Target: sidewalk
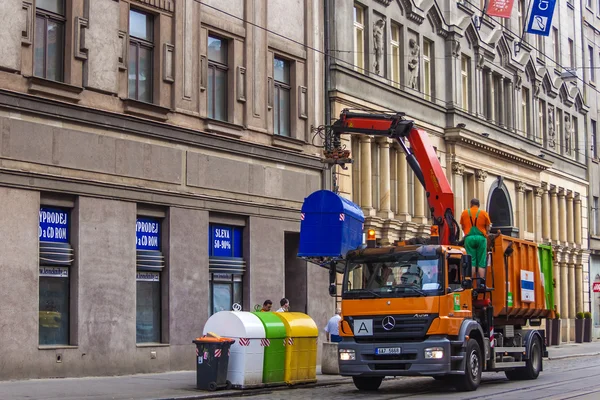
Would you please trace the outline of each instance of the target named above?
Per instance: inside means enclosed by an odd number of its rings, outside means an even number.
[[[53,400],[57,399],[72,400],[90,399],[135,400],[141,399],[166,400],[187,400],[224,397],[234,395],[239,395],[245,391],[237,390],[222,390],[214,392],[199,391],[195,387],[196,371],[191,371],[143,374],[113,377],[70,378],[58,379],[44,379],[0,382],[0,400],[14,400],[37,399]],[[548,347],[549,360],[557,360],[573,357],[600,355],[600,341],[580,344],[571,343]],[[299,386],[309,387],[350,383],[352,379],[334,375],[322,375],[318,366],[317,371],[317,383]],[[262,389],[251,389],[253,395],[265,391],[281,390],[283,388],[264,388]]]

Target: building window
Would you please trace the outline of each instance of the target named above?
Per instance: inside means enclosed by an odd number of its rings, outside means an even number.
[[[227,105],[227,100],[228,88],[227,84],[228,78],[228,42],[224,39],[215,36],[209,35],[208,40],[208,117],[214,119],[225,121],[228,119]]]
[[[41,206],[39,215],[39,345],[70,345],[70,267],[73,260],[73,252],[69,242],[70,219],[68,210]]]
[[[574,45],[573,40],[569,38],[568,41],[568,49],[567,60],[569,64],[569,67],[573,68],[575,64],[574,59]]]
[[[290,94],[291,90],[290,81],[290,62],[276,57],[274,60],[274,79],[275,83],[274,112],[274,130],[275,134],[283,136],[290,136]]]
[[[557,68],[560,62],[560,42],[558,29],[554,26],[552,29],[552,34],[553,56],[556,66]]]
[[[589,73],[590,81],[593,82],[595,81],[595,77],[594,60],[594,50],[592,46],[588,46],[589,56]]]
[[[539,138],[542,138],[544,147],[547,147],[547,143],[546,124],[546,120],[545,116],[546,114],[545,109],[545,105],[544,101],[540,100],[538,102],[538,120]]]
[[[424,84],[424,88],[425,99],[431,101],[432,97],[433,76],[432,71],[432,50],[433,44],[427,40],[423,40],[423,64]]]
[[[129,34],[130,38],[129,51],[129,68],[128,72],[129,80],[129,97],[136,100],[151,103],[153,98],[152,94],[153,46],[154,48],[153,39],[154,34],[153,29],[153,16],[133,9],[129,11]]]
[[[599,218],[600,212],[599,208],[600,206],[600,202],[598,197],[594,196],[593,201],[593,207],[592,211],[593,219],[593,234],[597,236],[600,235],[600,216]]]
[[[592,120],[591,121],[591,147],[592,155],[594,159],[598,159],[597,142],[597,128],[596,121]]]
[[[401,31],[398,25],[393,24],[391,27],[391,39],[390,41],[392,53],[392,79],[394,87],[400,87],[400,72],[401,58],[400,53]]]
[[[592,7],[592,0],[586,0],[586,4],[587,8],[589,8],[591,11]]]
[[[243,276],[245,268],[245,261],[243,257],[243,227],[222,225],[218,224],[210,224],[209,239],[209,246],[210,302],[210,307],[209,314],[211,315],[220,311],[231,311],[234,304],[238,304],[243,308]]]
[[[562,121],[563,115],[562,110],[561,110],[557,108],[556,111],[556,119],[555,123],[556,127],[555,133],[556,143],[556,151],[561,154],[564,153],[563,137],[563,119]]]
[[[65,4],[65,0],[36,0],[36,18],[34,40],[34,75],[54,81],[64,81],[64,69],[65,27],[66,21]]]
[[[162,297],[161,282],[161,274],[164,267],[164,258],[161,251],[161,223],[159,219],[143,217],[138,217],[136,223],[136,251],[137,255],[136,288],[136,343],[161,343],[161,301]]]
[[[522,89],[521,110],[522,117],[521,122],[522,122],[521,129],[524,135],[528,137],[529,135],[530,108],[530,104],[529,91],[528,89],[523,87]]]
[[[463,55],[461,59],[461,75],[462,97],[462,108],[466,111],[470,111],[470,105],[469,107],[470,101],[469,95],[470,85],[470,59]]]
[[[364,50],[365,46],[364,27],[364,9],[358,5],[354,5],[354,67],[356,71],[363,72],[364,68],[365,58]]]
[[[544,48],[544,36],[540,35],[537,35],[537,43],[538,57],[541,59],[539,60],[543,60]]]
[[[524,15],[526,11],[525,4],[525,0],[518,0],[518,7],[517,11],[518,17],[518,29],[523,29],[523,22]]]

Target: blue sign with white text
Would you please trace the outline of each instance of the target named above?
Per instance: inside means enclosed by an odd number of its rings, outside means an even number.
[[[532,4],[526,31],[528,33],[544,36],[549,36],[552,25],[553,16],[556,4],[556,0],[532,0]]]
[[[39,214],[39,240],[45,242],[53,242],[68,243],[68,213],[64,210],[42,207],[41,206]]]
[[[242,258],[242,228],[222,225],[211,225],[210,236],[210,256],[217,257],[235,257]]]
[[[160,250],[159,244],[160,226],[160,221],[153,219],[146,219],[138,218],[136,224],[136,249],[141,250]]]

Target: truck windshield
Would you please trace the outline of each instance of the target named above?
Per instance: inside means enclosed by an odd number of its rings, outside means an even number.
[[[440,267],[440,256],[433,256],[429,257],[421,255],[416,252],[405,252],[383,257],[379,256],[349,261],[346,270],[343,288],[343,298],[352,298],[395,297],[415,297],[433,295],[437,295],[443,287],[443,274]]]

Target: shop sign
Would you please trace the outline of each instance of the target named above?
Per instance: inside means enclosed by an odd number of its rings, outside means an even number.
[[[136,224],[136,250],[153,250],[157,251],[160,250],[159,244],[160,226],[160,222],[154,219],[138,218]]]
[[[40,241],[47,242],[53,242],[68,243],[68,213],[64,210],[41,207],[39,213],[39,227],[38,232]]]

